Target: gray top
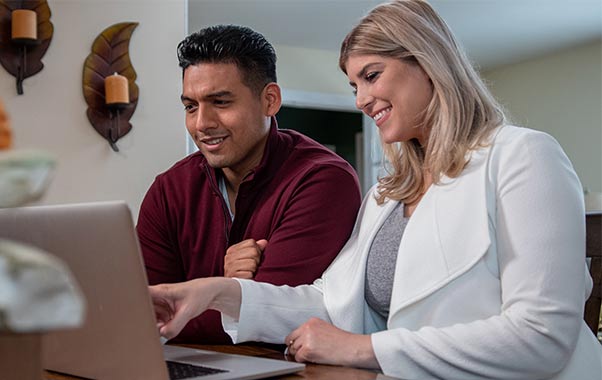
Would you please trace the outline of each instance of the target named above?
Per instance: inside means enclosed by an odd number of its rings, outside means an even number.
[[[387,218],[377,233],[370,248],[367,259],[365,281],[365,298],[369,306],[386,320],[388,318],[396,261],[400,243],[406,226],[410,217],[404,217],[404,208],[403,203],[399,203]]]

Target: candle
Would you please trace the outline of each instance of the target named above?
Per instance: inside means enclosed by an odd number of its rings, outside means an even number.
[[[37,40],[37,15],[35,11],[26,9],[18,9],[13,11],[12,12],[12,22],[11,35],[12,39],[28,39]]]
[[[4,111],[2,103],[0,101],[0,150],[9,149],[12,145],[12,136],[11,131],[9,125],[8,117]]]
[[[106,104],[125,104],[129,103],[129,92],[128,81],[126,77],[115,73],[107,77],[106,77],[104,81],[105,85],[105,98]]]

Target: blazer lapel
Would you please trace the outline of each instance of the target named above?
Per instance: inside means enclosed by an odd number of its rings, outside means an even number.
[[[399,249],[395,273],[389,317],[389,324],[401,310],[433,293],[472,267],[486,252],[491,242],[489,234],[486,200],[486,166],[488,148],[473,153],[470,163],[459,178],[453,179],[444,177],[440,184],[431,186],[416,209],[406,227]]]
[[[375,235],[395,206],[397,202],[388,202],[379,206],[373,198],[365,201],[365,206],[360,212],[357,219],[362,222],[354,228],[351,238],[331,265],[322,276],[324,289],[325,304],[332,320],[339,327],[351,332],[358,333],[364,332],[364,324],[372,318],[365,315],[366,307],[364,296],[366,259],[371,245]]]

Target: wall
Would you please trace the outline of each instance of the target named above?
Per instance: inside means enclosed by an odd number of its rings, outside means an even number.
[[[352,90],[345,75],[338,67],[338,52],[333,51],[295,47],[283,45],[274,45],[277,56],[277,75],[280,86],[285,89],[352,96]]]
[[[187,0],[49,0],[54,28],[54,36],[43,61],[45,67],[40,73],[24,81],[24,95],[17,96],[13,77],[0,67],[0,97],[10,115],[16,149],[37,148],[51,153],[57,159],[57,169],[50,187],[40,203],[51,204],[121,199],[129,203],[135,219],[144,194],[155,176],[185,155],[186,134],[184,124],[184,116],[179,98],[181,93],[181,74],[175,53],[176,44],[187,35]],[[82,78],[83,64],[90,51],[94,39],[108,26],[124,21],[139,22],[130,39],[130,57],[137,74],[136,82],[139,87],[139,103],[131,121],[133,130],[117,142],[120,152],[113,152],[106,141],[93,129],[86,116],[87,105],[82,95]]]
[[[602,191],[602,41],[578,47],[541,58],[499,68],[488,72],[484,75],[497,98],[505,105],[515,123],[547,132],[557,139],[571,160],[582,182],[584,189],[598,193]]]

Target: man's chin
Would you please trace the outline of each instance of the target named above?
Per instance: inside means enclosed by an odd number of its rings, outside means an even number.
[[[224,168],[228,166],[228,162],[227,162],[224,160],[208,158],[207,159],[207,155],[204,154],[205,157],[209,166],[215,169],[220,169]]]

